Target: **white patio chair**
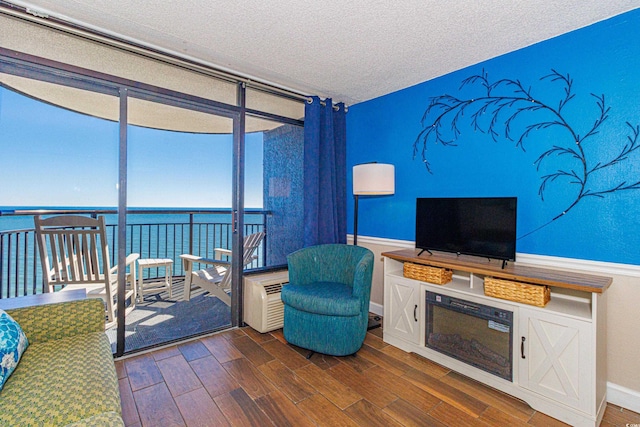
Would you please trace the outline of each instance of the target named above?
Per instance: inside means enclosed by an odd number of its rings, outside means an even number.
[[[44,219],[39,216],[34,216],[36,239],[38,243],[44,281],[44,292],[54,292],[56,285],[62,286],[61,291],[85,288],[88,297],[102,298],[105,302],[106,329],[116,324],[117,273],[118,265],[111,267],[104,216],[96,219],[83,216],[69,215],[63,215]],[[131,301],[126,310],[126,315],[135,308],[135,261],[139,258],[139,254],[130,254],[126,259],[126,267],[131,271],[127,275],[128,286],[124,297]]]
[[[196,286],[208,291],[213,295],[217,297],[227,305],[231,305],[230,291],[231,293],[231,264],[229,260],[222,260],[221,256],[231,257],[231,251],[226,249],[214,248],[215,255],[215,259],[209,259],[188,254],[184,254],[180,255],[183,261],[183,265],[185,273],[184,292],[184,300],[190,300],[191,287]],[[255,252],[260,245],[265,235],[264,231],[245,236],[243,243],[243,268],[257,258]],[[201,264],[210,265],[211,267],[194,271],[194,264]]]

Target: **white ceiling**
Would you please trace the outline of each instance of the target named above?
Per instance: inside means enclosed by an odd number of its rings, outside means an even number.
[[[392,0],[185,0],[178,1],[154,0],[31,0],[27,2],[12,0],[15,4],[32,8],[75,23],[198,60],[241,75],[307,94],[314,94],[353,104],[395,91],[640,7],[640,0]]]

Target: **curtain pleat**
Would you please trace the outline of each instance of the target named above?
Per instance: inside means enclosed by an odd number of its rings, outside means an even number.
[[[323,106],[318,97],[313,97],[313,102],[307,103],[305,111],[304,148],[304,247],[328,243],[346,243],[346,117],[344,104],[337,104],[338,109],[334,110],[331,99],[326,99]]]

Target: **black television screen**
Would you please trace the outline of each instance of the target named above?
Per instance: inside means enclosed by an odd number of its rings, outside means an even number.
[[[482,198],[417,198],[416,209],[416,248],[427,250],[433,250],[485,257],[503,260],[515,260],[516,248],[516,221],[517,197],[484,197]]]

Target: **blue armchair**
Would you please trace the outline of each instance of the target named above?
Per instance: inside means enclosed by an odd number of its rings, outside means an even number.
[[[336,356],[342,356],[354,354],[360,349],[366,336],[374,257],[371,251],[363,247],[340,244],[327,244],[302,249],[288,255],[289,277],[289,284],[282,289],[281,297],[284,304],[284,338],[291,344],[316,352]]]

